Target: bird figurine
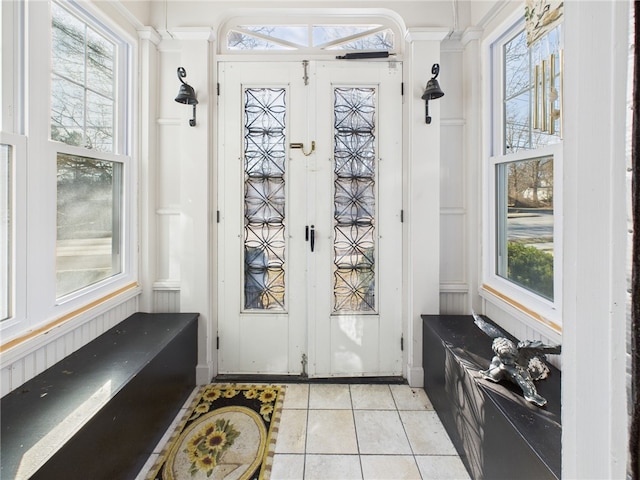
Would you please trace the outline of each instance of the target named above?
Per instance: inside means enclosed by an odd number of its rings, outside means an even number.
[[[495,326],[489,323],[472,311],[474,322],[484,333],[493,338],[492,349],[495,354],[491,361],[488,369],[479,371],[483,378],[497,383],[504,379],[510,380],[521,388],[525,400],[539,407],[543,407],[548,401],[538,393],[534,381],[546,378],[550,371],[546,363],[546,354],[559,354],[561,350],[561,345],[547,345],[538,340],[534,341],[521,341],[516,344],[508,338],[505,333]]]

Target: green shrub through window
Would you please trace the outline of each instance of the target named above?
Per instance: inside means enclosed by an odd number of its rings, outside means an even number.
[[[497,274],[553,302],[554,254],[553,158],[548,156],[524,160],[501,163],[496,166],[497,200]]]

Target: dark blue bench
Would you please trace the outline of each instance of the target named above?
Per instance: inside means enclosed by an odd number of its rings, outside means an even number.
[[[144,464],[195,386],[195,371],[197,360],[197,314],[158,314],[136,313],[1,399],[0,410],[0,478],[22,478],[45,460],[30,479],[134,479]]]
[[[543,409],[524,401],[520,388],[506,381],[495,384],[482,378],[477,371],[487,369],[493,355],[492,340],[476,326],[471,315],[423,315],[423,350],[424,388],[472,478],[481,479],[557,480],[561,478],[561,372],[552,365],[550,377],[536,383],[537,391],[549,401]]]

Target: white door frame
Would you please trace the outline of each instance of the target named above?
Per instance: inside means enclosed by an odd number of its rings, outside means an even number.
[[[401,250],[402,240],[402,230],[401,217],[402,205],[401,196],[402,159],[401,136],[399,132],[386,137],[380,133],[383,129],[384,121],[393,121],[392,118],[401,118],[400,108],[401,104],[401,64],[394,61],[374,64],[370,62],[363,73],[365,65],[361,64],[361,69],[357,72],[360,78],[352,85],[359,85],[364,81],[364,85],[377,85],[381,89],[375,98],[381,102],[376,108],[376,138],[385,140],[376,140],[376,143],[381,141],[378,147],[381,151],[376,151],[378,166],[385,169],[384,175],[375,186],[380,189],[376,210],[380,212],[377,216],[381,223],[376,228],[377,235],[388,253]],[[380,299],[380,306],[375,309],[379,312],[374,316],[348,315],[352,321],[360,317],[364,317],[358,323],[360,329],[364,328],[364,336],[359,339],[364,342],[362,348],[369,345],[366,349],[358,352],[357,357],[366,361],[359,369],[355,367],[354,374],[359,375],[400,375],[402,370],[401,363],[402,354],[400,350],[401,344],[401,288],[402,282],[401,278],[402,264],[401,260],[397,258],[392,261],[387,260],[387,255],[379,255],[380,262],[376,268],[378,275],[377,287],[380,293],[380,285],[387,285],[383,288],[388,294],[387,299]],[[242,116],[235,118],[239,113],[234,110],[234,103],[243,97],[237,97],[235,81],[230,80],[234,77],[234,66],[236,71],[243,72],[240,78],[251,78],[252,68],[257,68],[257,64],[245,64],[233,62],[227,63],[220,62],[219,70],[225,79],[222,88],[227,88],[227,97],[221,102],[218,110],[224,118],[220,118],[220,143],[218,171],[219,181],[225,184],[231,183],[240,185],[240,180],[233,175],[223,173],[230,164],[233,170],[233,163],[240,152],[235,152],[234,147],[227,145],[233,142],[236,135],[237,124],[241,124]],[[258,329],[262,332],[257,338],[264,338],[268,340],[271,327],[263,327],[264,312],[254,315],[249,312],[249,316],[242,314],[239,323],[243,323],[242,317],[246,320],[250,317],[256,316],[251,323],[251,330],[242,330],[241,326],[234,328],[235,322],[220,323],[218,328],[225,327],[221,342],[228,354],[237,351],[236,361],[230,360],[222,370],[229,373],[235,373],[231,371],[237,368],[239,373],[260,373],[261,364],[265,365],[264,373],[269,373],[267,364],[273,364],[272,360],[265,358],[260,361],[254,361],[249,366],[241,367],[243,355],[240,351],[244,351],[241,346],[243,336],[249,335],[253,330]],[[221,262],[225,262],[229,245],[225,246],[225,239],[233,244],[238,243],[231,237],[225,238],[233,232],[243,230],[237,222],[240,217],[235,207],[228,205],[224,207],[225,202],[232,201],[221,191],[219,200],[221,208],[221,231],[229,230],[225,235],[219,235],[220,251],[219,257]],[[336,74],[342,74],[342,82],[337,82],[336,85],[351,85],[354,74],[353,65],[328,62],[321,63],[323,74],[327,73],[329,67]],[[287,64],[272,67],[269,64],[269,69],[278,72],[272,79],[268,72],[261,72],[259,85],[275,85],[279,83],[273,79],[279,78],[279,72],[286,72],[291,65],[298,67],[297,63],[287,62]],[[316,371],[316,362],[309,365],[309,373],[323,376],[340,375],[340,373],[348,375],[350,370],[344,366],[332,367],[325,365]],[[332,345],[331,350],[340,349],[340,343],[341,336],[336,336],[338,331],[344,332],[344,322],[334,323],[335,318],[329,317],[326,325],[340,325],[340,328],[335,327],[330,330],[336,330],[326,339],[326,345]],[[314,171],[319,164],[326,180],[333,177],[333,170],[327,171],[328,163],[316,158],[309,158],[309,168]],[[238,282],[227,268],[227,274],[221,276],[219,298],[227,300],[229,293],[225,293],[225,282],[232,282],[234,286]],[[316,332],[323,332],[323,320],[320,320],[319,327],[310,327],[308,331],[310,340],[308,344],[309,352],[313,350]],[[294,363],[298,363],[297,359],[293,360],[289,358],[287,370],[281,366],[274,368],[282,370],[276,373],[284,373],[295,374],[296,370]],[[290,151],[288,157],[292,160],[287,162],[287,170],[298,164],[304,159]],[[281,315],[284,319],[278,320],[272,326],[288,324],[290,329],[294,322],[288,320],[287,314],[272,316],[272,320]],[[329,82],[332,78],[324,75],[323,80],[326,90],[324,96],[334,98]],[[227,305],[224,310],[227,314],[220,310],[220,315],[227,317],[236,309],[233,302],[219,305]],[[333,127],[328,131],[327,126],[322,126],[325,138],[323,144],[333,137]],[[328,118],[333,116],[333,109],[323,106],[324,115]],[[391,205],[389,200],[383,200],[391,195],[396,195],[396,199],[389,208],[383,205]],[[323,155],[332,158],[334,154],[326,149],[329,145],[325,145]],[[235,125],[230,131],[225,133],[225,128],[228,123]],[[293,245],[293,234],[290,230],[286,235]],[[288,336],[288,329],[275,336],[279,337]],[[280,337],[277,348],[286,349]],[[308,356],[313,360],[317,359],[315,350]],[[308,322],[310,318],[314,318],[318,315],[313,310],[312,315],[304,320]],[[330,214],[326,220],[333,217],[332,209],[324,209]],[[302,130],[295,134],[291,128],[290,134],[304,136]],[[369,350],[372,348],[378,352],[372,358]],[[317,203],[313,196],[309,201],[312,206]],[[336,359],[335,352],[331,356],[331,366]],[[299,122],[303,119],[293,119],[294,113],[289,113],[294,122]],[[325,284],[334,274],[326,274]],[[324,241],[319,244],[327,248],[328,244]],[[325,235],[329,233],[327,224],[325,228]],[[287,137],[287,142],[295,138],[291,136]],[[380,325],[374,331],[370,330],[376,325]],[[228,115],[232,115],[234,120],[230,121]],[[295,345],[295,338],[290,344]],[[332,204],[334,200],[326,199]],[[391,249],[389,245],[397,245]],[[350,320],[343,316],[342,320]],[[296,348],[286,350],[292,352]],[[299,102],[303,96],[298,96]],[[225,157],[222,162],[222,153]],[[331,253],[328,249],[325,254]],[[380,322],[381,317],[385,322]],[[344,71],[342,67],[348,67]],[[295,93],[289,93],[292,97]],[[322,162],[316,165],[316,161]],[[380,333],[376,333],[380,327]],[[366,317],[369,320],[363,321]],[[380,235],[384,235],[384,240]],[[393,280],[395,274],[397,278]],[[266,324],[274,323],[270,321]],[[237,346],[235,342],[240,342]],[[397,357],[397,361],[392,359]],[[294,90],[301,87],[297,86]]]
[[[433,63],[439,63],[441,43],[448,33],[448,28],[409,28],[405,34],[404,65],[404,109],[403,116],[405,177],[404,222],[405,259],[402,265],[421,265],[418,269],[406,268],[403,283],[405,311],[403,315],[403,332],[405,347],[403,365],[403,375],[413,387],[423,387],[422,348],[422,322],[420,314],[439,314],[440,285],[439,280],[440,170],[440,102],[433,102],[429,109],[433,120],[429,127],[424,124],[424,101],[420,98]],[[184,235],[187,240],[179,250],[189,258],[194,255],[192,238],[210,239],[207,249],[203,250],[198,242],[198,251],[202,257],[214,259],[204,266],[206,272],[182,270],[182,283],[201,285],[210,288],[181,288],[180,295],[181,306],[201,313],[201,326],[199,330],[197,380],[198,384],[206,383],[218,374],[215,338],[218,327],[215,288],[208,280],[215,280],[217,268],[215,259],[216,241],[215,222],[211,233],[209,219],[215,219],[216,203],[215,198],[216,186],[215,174],[209,177],[206,190],[202,191],[202,169],[181,169],[181,185],[204,198],[210,198],[212,207],[198,207],[198,216],[203,222],[195,222]],[[200,81],[196,91],[208,91],[206,84],[213,86],[207,99],[200,97],[199,116],[208,115],[210,124],[216,125],[215,100],[216,68],[204,68],[212,60],[225,60],[225,56],[210,53],[211,29],[205,29],[202,40],[181,40],[183,47],[179,56],[181,64],[190,72],[201,72],[208,82]],[[204,135],[196,135],[190,143],[189,151],[209,150],[211,143],[217,140],[214,127]],[[218,162],[215,148],[212,153],[214,173]],[[444,68],[440,73],[443,81],[447,77]],[[205,48],[193,49],[194,44],[201,45]],[[293,56],[288,58],[302,60]]]

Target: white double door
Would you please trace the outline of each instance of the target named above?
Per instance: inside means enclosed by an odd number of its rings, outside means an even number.
[[[279,374],[318,377],[343,376],[396,376],[402,373],[402,133],[401,64],[392,62],[310,62],[220,62],[218,197],[219,211],[218,286],[218,371],[222,374]]]

